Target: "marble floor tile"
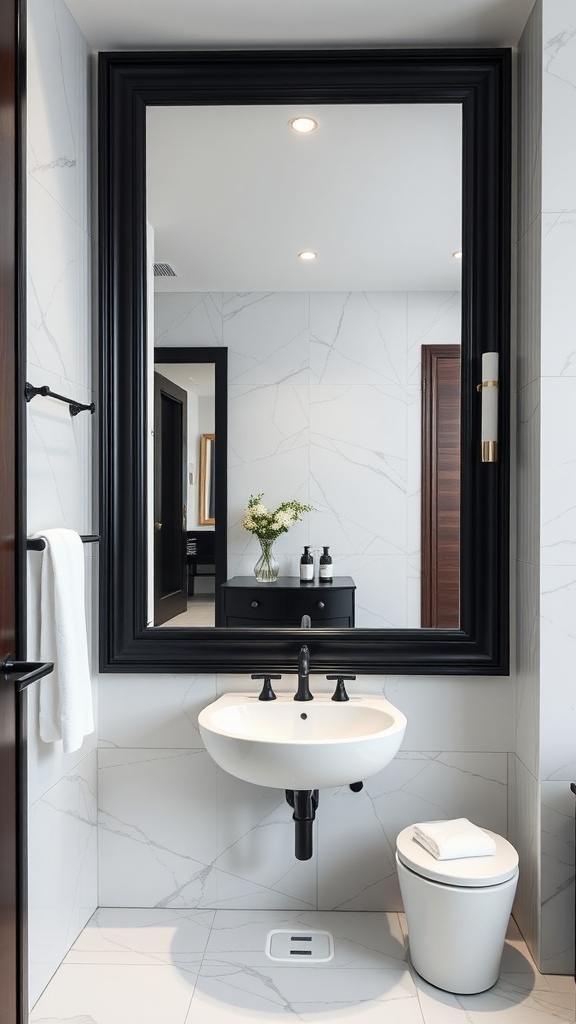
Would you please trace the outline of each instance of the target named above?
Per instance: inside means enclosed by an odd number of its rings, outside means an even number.
[[[514,976],[502,975],[495,986],[486,992],[475,995],[454,995],[435,988],[414,975],[425,1024],[509,1024],[557,1024],[561,1021],[575,1022],[574,992],[556,992],[544,990],[526,984],[527,975],[522,975],[523,983],[519,985],[509,979]]]
[[[92,917],[70,951],[64,962],[68,964],[112,964],[173,963],[179,966],[200,964],[207,944],[214,918],[214,911],[198,910],[99,908]]]
[[[265,950],[267,933],[274,929],[293,929],[297,931],[312,929],[330,931],[334,939],[334,958],[322,965],[322,969],[371,969],[380,967],[401,970],[405,968],[406,958],[404,941],[397,914],[374,913],[270,911],[264,912],[218,910],[205,954],[205,965],[225,962],[252,967],[278,967],[267,956]]]
[[[185,1024],[222,1024],[226,1022],[276,1021],[280,1015],[301,1022],[336,1021],[344,1023],[381,1024],[384,1019],[392,1024],[423,1024],[415,987],[407,970],[373,969],[352,969],[340,971],[310,967],[284,967],[248,968],[233,964],[222,964],[218,967],[206,966],[202,969]]]
[[[196,980],[196,973],[179,970],[176,966],[161,965],[82,965],[62,964],[33,1009],[30,1018],[30,1024],[54,1024],[65,1021],[69,1024],[183,1024],[190,1005]]]
[[[284,1019],[305,1024],[548,1024],[575,1021],[575,987],[570,976],[545,976],[538,973],[513,919],[508,930],[500,977],[493,989],[477,995],[459,996],[438,989],[421,979],[408,964],[406,920],[403,914],[356,912],[133,909],[101,908],[95,913],[33,1009],[29,1024],[253,1024],[274,1024]],[[328,930],[334,935],[335,957],[326,964],[273,963],[264,952],[269,930],[291,927]]]

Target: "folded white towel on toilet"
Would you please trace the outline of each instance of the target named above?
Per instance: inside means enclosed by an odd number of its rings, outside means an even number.
[[[418,823],[413,826],[414,839],[419,843],[438,860],[446,860],[479,856],[495,855],[496,849],[495,840],[483,830],[465,818]]]

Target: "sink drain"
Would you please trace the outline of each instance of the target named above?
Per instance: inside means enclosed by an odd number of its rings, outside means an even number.
[[[265,953],[271,960],[296,963],[309,962],[326,962],[332,959],[334,955],[334,944],[332,935],[328,931],[318,930],[311,930],[299,931],[278,929],[270,931],[267,936]]]

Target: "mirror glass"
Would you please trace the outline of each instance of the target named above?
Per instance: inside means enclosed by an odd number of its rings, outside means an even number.
[[[458,627],[460,619],[459,571],[460,389],[460,267],[462,184],[462,113],[459,104],[331,104],[297,109],[281,105],[148,107],[147,115],[147,212],[154,244],[148,260],[156,265],[153,302],[154,347],[222,346],[228,349],[228,429],[227,446],[228,479],[226,579],[256,584],[253,568],[260,554],[258,538],[241,527],[248,496],[261,493],[269,510],[292,498],[314,507],[273,543],[281,580],[298,580],[303,547],[310,546],[317,580],[320,553],[328,545],[335,579],[353,580],[356,628]],[[202,416],[188,430],[189,451],[171,472],[176,490],[186,477],[188,553],[180,544],[182,564],[190,557],[191,532],[210,533],[212,427]],[[194,604],[212,583],[195,579],[181,611],[164,621],[174,625],[207,625],[206,618],[194,619]],[[164,366],[157,355],[154,370],[189,390],[198,366]],[[308,135],[298,135],[288,123],[297,113],[311,116],[319,127]],[[150,554],[155,586],[164,569]],[[304,249],[318,253],[314,260],[298,259]]]
[[[154,522],[150,538],[153,585],[150,589],[148,619],[149,625],[194,626],[215,626],[215,367],[213,363],[163,363],[154,358],[155,405],[150,444],[154,479],[153,508],[149,509],[149,522]]]

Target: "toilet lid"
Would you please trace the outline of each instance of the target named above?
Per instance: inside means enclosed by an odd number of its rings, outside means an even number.
[[[445,860],[438,860],[414,839],[412,825],[399,832],[397,839],[397,853],[400,861],[418,875],[446,884],[470,887],[478,887],[494,885],[504,882],[513,877],[518,867],[518,854],[512,845],[504,838],[486,829],[482,830],[494,839],[497,851],[493,855]]]

